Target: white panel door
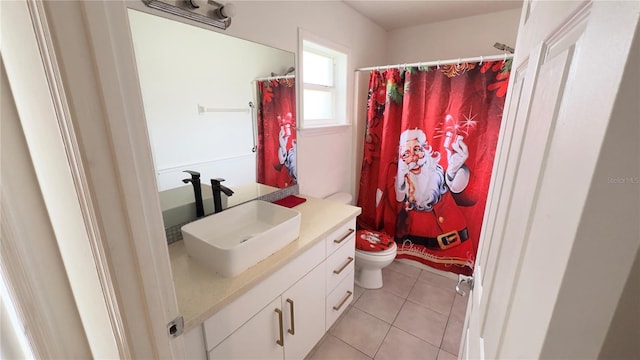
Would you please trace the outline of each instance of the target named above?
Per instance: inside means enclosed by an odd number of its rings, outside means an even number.
[[[321,338],[325,332],[325,263],[323,262],[306,275],[289,289],[282,294],[282,308],[285,315],[285,359],[303,359]]]
[[[281,298],[279,296],[227,338],[209,352],[208,359],[264,359],[283,360],[283,336],[284,332],[283,317],[283,312],[281,306]]]
[[[460,354],[463,359],[524,358],[539,358],[570,254],[587,196],[598,153],[614,102],[638,18],[638,2],[538,2],[525,2],[520,25],[507,104],[505,110],[476,267],[474,271],[474,287],[471,291]],[[543,209],[564,208],[562,221],[552,219],[549,212]]]

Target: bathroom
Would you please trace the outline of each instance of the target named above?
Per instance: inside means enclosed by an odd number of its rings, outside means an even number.
[[[86,158],[85,169],[90,175],[85,179],[86,193],[90,194],[95,207],[113,210],[96,214],[100,224],[94,229],[112,251],[118,254],[119,239],[137,239],[126,246],[142,254],[159,251],[149,244],[137,240],[163,237],[161,219],[150,217],[148,208],[125,198],[154,203],[151,192],[138,192],[142,184],[134,184],[125,174],[131,179],[143,179],[138,173],[154,173],[147,145],[136,142],[143,130],[134,121],[123,127],[107,125],[106,114],[93,117],[104,105],[112,111],[119,108],[121,117],[127,114],[125,109],[114,104],[123,102],[116,84],[108,84],[112,54],[126,58],[117,47],[97,46],[110,43],[103,32],[73,31],[75,26],[85,29],[82,20],[107,22],[116,20],[122,10],[114,5],[98,3],[81,6],[67,2],[58,8],[46,8],[49,23],[56,35],[53,39],[66,39],[56,44],[60,52],[58,61],[66,67],[77,65],[75,74],[66,73],[70,99],[87,99],[84,107],[73,108],[79,119],[95,119],[76,123],[77,136],[81,139],[82,153]],[[349,48],[350,68],[481,55],[491,51],[494,41],[514,45],[520,16],[520,8],[501,12],[386,32],[341,2],[286,2],[282,3],[260,2],[237,2],[234,23],[224,33],[292,52],[298,52],[298,27],[302,28],[318,36]],[[300,193],[320,198],[336,192],[348,192],[355,195],[358,178],[357,170],[361,156],[351,146],[360,142],[364,124],[359,122],[367,91],[355,91],[360,96],[347,106],[349,118],[354,120],[351,126],[331,131],[299,133],[299,165]],[[133,290],[125,295],[117,303],[125,314],[127,324],[138,322],[149,324],[158,337],[166,325],[165,319],[156,319],[148,315],[164,306],[152,293],[166,294],[160,285],[138,281]],[[113,267],[111,275],[122,284],[131,272],[142,274],[150,268],[135,269],[137,262],[146,263],[141,254],[135,260],[131,255],[112,256]],[[155,346],[166,351],[162,346],[138,339],[131,346],[135,353],[145,353]],[[93,252],[83,239],[69,236],[70,247],[80,251]],[[81,86],[82,79],[101,78],[104,83],[100,95],[98,89]],[[435,45],[420,50],[405,44],[418,41]],[[73,58],[73,54],[81,51],[96,54],[81,61]],[[147,158],[147,164],[132,165],[127,157]],[[76,298],[80,320],[84,311],[80,300]],[[366,76],[357,79],[362,89],[366,89]],[[124,145],[124,154],[112,149]],[[117,197],[112,189],[118,189],[123,198]],[[163,274],[155,269],[155,277],[162,278]],[[386,51],[378,51],[381,40]],[[71,278],[71,288],[79,285]],[[113,143],[106,140],[112,137],[118,140]],[[82,261],[70,257],[67,262]],[[92,58],[97,67],[88,65]],[[448,40],[446,45],[440,43],[444,37]],[[147,309],[136,315],[136,309]]]
[[[185,191],[189,209],[193,210],[193,192],[190,185],[183,185],[186,169],[199,172],[201,178],[196,180],[207,194],[209,178],[225,177],[224,184],[235,192],[225,201],[235,205],[247,190],[244,183],[253,183],[256,178],[255,170],[251,125],[256,109],[247,110],[246,104],[252,100],[258,109],[263,107],[262,98],[253,96],[254,80],[276,73],[281,75],[298,65],[294,53],[245,42],[227,35],[237,24],[230,25],[222,36],[219,32],[166,19],[144,7],[134,9],[130,7],[129,14],[137,65],[160,192],[161,205],[167,195]],[[383,271],[391,283],[381,291],[364,291],[365,288],[379,288],[380,284],[364,283],[361,265],[365,260],[359,252],[355,257],[357,272],[354,296],[349,303],[356,307],[341,323],[369,321],[391,335],[373,334],[368,344],[346,345],[345,351],[354,350],[369,357],[384,358],[394,337],[409,331],[407,338],[416,343],[414,348],[403,346],[397,348],[421,352],[427,358],[457,355],[466,304],[462,296],[456,302],[457,315],[449,317],[454,298],[455,273],[446,278],[436,270],[432,280],[428,274],[420,275],[421,269],[398,263]],[[347,154],[356,154],[341,137],[352,138],[355,126],[349,123],[333,127],[317,129],[305,127],[297,131],[300,174],[301,179],[313,179],[315,185],[308,186],[304,180],[300,182],[298,190],[301,194],[324,198],[334,193],[351,195],[354,199],[345,199],[344,203],[355,204],[356,193],[350,190],[352,179],[348,176],[340,176],[338,172],[351,173],[348,168],[359,168],[361,160],[346,156],[319,156],[331,148]],[[485,36],[494,36],[494,43],[488,38],[483,55],[504,54],[492,45],[497,41],[514,44],[519,7],[465,19],[439,22],[440,29],[455,28],[462,33],[468,31],[460,23],[484,22],[496,25]],[[386,64],[398,61],[413,62],[433,56],[445,58],[432,48],[434,55],[405,54],[401,51],[388,51],[396,58],[373,63],[370,59],[362,64]],[[414,329],[405,317],[408,312],[419,313],[421,309],[410,308],[415,302],[427,308],[420,316],[432,316],[432,325]],[[164,217],[169,244],[182,239],[185,223]],[[328,40],[309,29],[300,29],[298,35],[306,40],[310,37],[324,45]],[[222,71],[207,71],[195,66],[186,68],[174,64],[190,64],[194,61]],[[309,148],[307,144],[315,139],[333,145],[322,149]],[[394,303],[380,314],[370,308],[376,303]],[[334,333],[343,333],[343,341],[349,342],[344,333],[357,333],[362,331],[345,330],[336,324]],[[278,187],[288,192],[296,191],[291,187],[266,181],[257,182]],[[278,88],[271,87],[272,101],[280,101]],[[431,25],[421,32],[438,38]],[[379,282],[383,279],[379,274],[370,276],[369,282]],[[324,342],[336,342],[337,337],[327,333]],[[211,206],[211,194],[204,196],[204,207]],[[172,101],[167,101],[162,92],[171,89]],[[348,53],[358,53],[343,44],[339,49]],[[368,80],[368,72],[362,71],[354,75]],[[320,343],[316,354],[321,357],[325,348]],[[170,251],[173,260],[176,245],[171,244]],[[174,279],[183,273],[174,267]],[[469,58],[474,53],[466,52],[458,55]],[[379,317],[366,315],[358,310],[365,310]],[[178,298],[181,303],[181,288],[177,288]],[[227,57],[219,57],[220,51],[226,51]],[[193,110],[196,104],[200,107],[197,115]],[[201,249],[191,256],[205,254]],[[257,154],[265,153],[260,145]],[[216,257],[206,254],[204,260]],[[430,285],[437,288],[429,294]],[[390,327],[397,315],[396,326]],[[186,247],[194,246],[186,239]],[[258,134],[258,140],[267,137]],[[212,261],[220,266],[224,262]],[[402,307],[407,298],[411,301]],[[359,94],[368,92],[360,89]]]

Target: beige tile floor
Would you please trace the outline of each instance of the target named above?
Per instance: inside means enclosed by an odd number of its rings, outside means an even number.
[[[400,262],[395,261],[383,271],[384,288],[376,290],[368,290],[356,287],[352,303],[312,352],[308,355],[309,360],[324,359],[403,359],[440,360],[457,359],[463,324],[465,315],[467,297],[456,296],[455,289],[456,281]]]

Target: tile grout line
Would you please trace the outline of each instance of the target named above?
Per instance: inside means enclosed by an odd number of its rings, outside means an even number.
[[[429,307],[427,304],[417,303],[407,299],[415,287],[418,282],[420,281],[420,277],[425,270],[421,270],[416,279],[410,291],[405,300],[405,304],[408,301],[419,306],[425,307],[430,310],[442,315],[445,315]],[[438,356],[441,351],[447,351],[442,349],[442,345],[446,334],[446,330],[452,315],[452,311],[455,300],[455,294],[454,299],[451,304],[451,306],[449,310],[449,314],[447,316],[447,322],[446,322],[443,334],[440,340],[440,344],[438,346]],[[421,280],[430,285],[435,287],[440,288],[440,287],[425,280]],[[404,307],[404,302],[403,305]],[[395,318],[394,321],[395,323]]]
[[[405,297],[400,309],[390,324],[390,326],[371,359],[375,359],[379,352],[390,331],[406,303],[409,302],[416,305],[424,307],[441,315],[445,315],[433,309],[426,304],[414,302],[408,299],[411,293],[420,280],[420,276],[426,270],[420,269],[420,271],[415,278],[408,293]],[[456,297],[455,292],[450,307],[449,312],[442,337],[441,337],[439,346],[437,348],[437,356],[443,351],[452,354],[442,348],[447,329],[453,315],[452,312]],[[386,323],[388,323],[374,314],[372,314],[365,310],[355,307],[359,310],[374,317],[375,318]],[[421,280],[431,286],[438,288],[444,288],[437,284],[434,284],[426,280]],[[408,277],[405,273],[391,269],[387,269],[388,271]],[[398,295],[381,288],[385,292],[399,297]],[[354,347],[344,342],[341,338],[336,337],[342,342],[353,348]],[[368,289],[365,289],[358,299],[359,300]],[[406,332],[413,336],[417,336],[409,332]],[[351,305],[354,307],[356,302]],[[362,353],[360,350],[356,349],[358,351]],[[364,352],[363,354],[368,357]]]
[[[351,348],[357,351],[362,354],[368,358],[373,359],[373,357],[370,357],[366,354],[360,350],[358,349],[346,342],[342,339],[341,338],[334,335],[331,336],[333,336],[341,342]]]
[[[447,318],[447,322],[445,326],[445,330],[443,334],[439,348],[439,352],[441,350],[447,352],[449,352],[443,349],[442,348],[443,343],[447,332],[447,329],[451,320],[452,316],[453,307],[455,303],[456,297],[459,294],[455,293],[453,299],[449,313],[449,315]]]
[[[404,305],[407,301],[407,298],[413,288],[414,285],[415,287],[415,281],[414,283],[409,291],[409,294],[402,300],[404,300],[394,318],[390,324],[390,326],[382,341],[376,350],[376,351],[372,359],[376,359],[375,358],[382,347],[383,344],[390,332],[392,327],[400,313]]]
[[[404,300],[398,311],[391,322],[388,330],[379,346],[378,346],[374,355],[371,359],[375,359],[375,358],[382,347],[383,344],[390,332],[402,309],[408,300],[407,299],[413,288],[417,282],[419,275],[414,280],[414,281],[411,287],[411,288],[407,294],[403,299]],[[399,296],[388,291],[384,291],[386,292],[393,295]],[[393,272],[398,273],[404,276],[406,276],[406,275],[399,272]],[[372,314],[375,317],[382,321],[385,321],[381,319],[380,319],[374,315]],[[390,269],[389,269],[389,271],[394,271]],[[385,287],[381,288],[383,290],[384,288]]]

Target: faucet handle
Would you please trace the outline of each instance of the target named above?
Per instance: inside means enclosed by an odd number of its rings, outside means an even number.
[[[184,170],[186,171],[182,171],[188,173],[192,176],[192,178],[196,179],[200,177],[200,173],[196,171],[188,170]]]
[[[195,171],[190,170],[186,170],[182,172],[184,172],[189,173],[191,176],[191,178],[184,179],[182,180],[185,184],[190,182],[194,184],[199,183],[200,179],[200,173]]]
[[[220,185],[220,183],[225,181],[225,179],[221,178],[212,178],[211,181],[211,183],[216,185]]]
[[[182,171],[188,173],[193,176],[198,176],[199,178],[200,174],[200,173],[196,171],[188,170],[186,170]]]

